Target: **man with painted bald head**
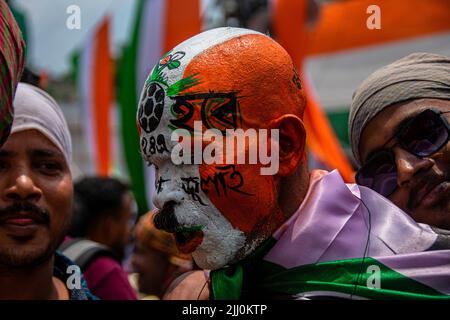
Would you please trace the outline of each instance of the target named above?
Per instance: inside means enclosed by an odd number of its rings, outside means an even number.
[[[153,220],[157,228],[173,233],[179,250],[184,253],[191,253],[197,265],[211,272],[196,271],[185,275],[174,283],[165,297],[171,299],[227,299],[266,298],[309,299],[328,297],[355,298],[447,298],[450,293],[450,250],[436,250],[437,234],[428,226],[417,223],[389,201],[368,188],[345,183],[337,171],[307,171],[305,152],[306,134],[302,120],[305,106],[302,84],[290,57],[282,47],[266,35],[251,30],[236,28],[219,28],[204,32],[185,41],[166,54],[151,71],[142,91],[137,116],[141,149],[144,159],[156,168],[156,193],[153,200],[159,211]],[[435,276],[429,274],[428,267],[439,271]],[[377,271],[375,283],[368,277]]]
[[[374,190],[387,197],[416,220],[440,228],[450,230],[450,57],[427,53],[414,53],[376,71],[365,80],[355,93],[351,109],[349,122],[350,136],[354,156],[361,166],[357,175],[357,182]]]

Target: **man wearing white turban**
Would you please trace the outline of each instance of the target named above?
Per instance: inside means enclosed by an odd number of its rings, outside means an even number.
[[[0,150],[0,299],[71,299],[82,300],[93,298],[84,284],[84,280],[80,277],[71,283],[68,278],[76,272],[69,260],[55,251],[62,241],[71,219],[73,191],[70,167],[71,157],[71,140],[67,124],[59,107],[53,98],[39,88],[26,84],[20,83],[14,100],[15,118],[9,139]]]

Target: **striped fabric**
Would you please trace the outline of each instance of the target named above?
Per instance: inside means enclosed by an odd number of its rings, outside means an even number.
[[[24,66],[25,44],[20,31],[14,19],[10,10],[4,0],[0,0],[0,81],[0,93],[1,97],[0,114],[0,146],[3,144],[9,135],[11,128],[14,112],[12,104],[15,90]]]
[[[336,170],[330,173],[322,171],[313,171],[308,192],[298,211],[276,231],[268,241],[244,261],[237,265],[211,272],[213,294],[216,299],[235,299],[251,297],[308,299],[321,298],[382,299],[450,299],[450,236],[439,234],[427,225],[417,223],[389,201],[370,189],[352,184],[346,185]]]

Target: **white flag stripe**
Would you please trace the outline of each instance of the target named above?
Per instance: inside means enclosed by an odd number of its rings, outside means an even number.
[[[415,280],[445,294],[450,294],[450,280],[449,276],[450,272],[450,250],[438,250],[434,251],[430,251],[408,254],[375,258],[386,266],[407,277]]]
[[[88,40],[80,56],[80,66],[79,68],[80,72],[78,80],[78,86],[80,89],[80,94],[82,101],[82,125],[84,126],[85,138],[88,150],[87,154],[89,158],[87,162],[89,164],[88,173],[94,173],[95,170],[94,165],[97,161],[96,151],[94,147],[95,135],[94,137],[93,118],[92,110],[93,100],[93,88],[92,77],[94,49],[93,44],[93,34],[88,39]]]
[[[141,92],[140,91],[144,84],[151,70],[164,53],[163,53],[165,33],[165,23],[166,15],[165,10],[166,6],[164,0],[154,0],[150,1],[146,1],[144,5],[144,9],[142,13],[142,17],[139,34],[139,43],[136,69],[137,79],[137,96],[139,97]]]
[[[328,54],[307,57],[305,67],[305,69],[312,79],[313,86],[316,90],[319,101],[326,111],[342,111],[347,110],[351,103],[353,92],[360,85],[364,79],[377,69],[409,54],[415,52],[428,52],[450,56],[450,32],[436,34],[399,41],[365,47]]]

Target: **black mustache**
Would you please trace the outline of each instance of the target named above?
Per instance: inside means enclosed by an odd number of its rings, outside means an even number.
[[[171,201],[165,203],[163,208],[155,215],[153,221],[156,228],[167,232],[174,233],[179,229],[180,225],[176,218],[174,210],[175,202]]]
[[[430,175],[428,175],[423,177],[411,190],[406,206],[409,210],[411,210],[416,206],[417,206],[418,195],[421,190],[422,186],[435,186],[442,182],[450,180],[450,174],[447,174],[442,177],[443,176],[438,176],[434,174]]]
[[[48,211],[33,204],[28,202],[17,202],[11,205],[0,209],[0,223],[4,223],[7,220],[13,218],[17,218],[20,212],[27,212],[26,217],[32,218],[37,223],[49,225],[50,223],[50,215]]]

